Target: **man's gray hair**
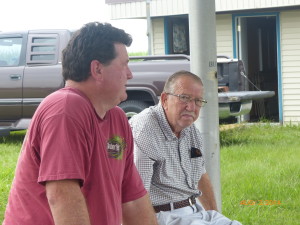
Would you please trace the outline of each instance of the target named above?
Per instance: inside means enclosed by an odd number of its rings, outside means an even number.
[[[179,78],[184,77],[188,77],[194,79],[196,83],[197,81],[202,87],[203,85],[202,80],[196,75],[188,71],[183,70],[176,72],[169,77],[166,82],[164,88],[163,92],[168,93],[174,93],[174,85]]]

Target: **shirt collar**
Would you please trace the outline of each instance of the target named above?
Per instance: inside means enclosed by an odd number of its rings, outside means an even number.
[[[164,110],[160,102],[159,102],[157,106],[154,109],[154,111],[158,120],[159,126],[161,127],[162,131],[168,140],[177,139],[176,135],[173,132],[170,126],[168,121],[167,120]],[[180,138],[179,139],[183,138],[189,131],[190,129],[190,127],[187,127],[182,130],[180,134]]]

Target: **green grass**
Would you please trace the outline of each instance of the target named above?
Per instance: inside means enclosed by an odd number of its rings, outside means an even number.
[[[129,52],[128,55],[131,56],[146,56],[149,54],[146,52]]]
[[[222,195],[222,213],[243,223],[249,225],[262,225],[260,224],[280,225],[284,224],[291,225],[299,224],[300,218],[299,204],[300,200],[300,185],[299,181],[300,177],[300,126],[273,126],[268,124],[265,125],[241,126],[233,129],[225,130],[220,132],[221,146],[221,173]],[[270,203],[266,200],[277,200]],[[279,200],[281,204],[277,204]],[[240,204],[241,202],[247,205]]]
[[[222,213],[231,219],[235,219],[241,222],[245,225],[260,225],[264,224],[273,225],[294,225],[299,224],[300,218],[299,208],[300,200],[300,168],[299,164],[300,154],[300,126],[274,126],[269,124],[259,125],[244,125],[230,129],[220,131],[221,147],[221,173],[222,195]],[[17,132],[8,137],[0,137],[0,155],[1,159],[0,170],[0,221],[2,221],[4,212],[11,183],[13,178],[13,174],[24,135],[24,132]],[[250,203],[257,203],[254,205],[240,205],[243,200]],[[268,202],[264,200],[273,200],[280,201],[282,204],[272,204],[277,202]],[[268,203],[272,205],[265,205]]]
[[[16,164],[17,160],[22,144],[25,132],[23,131],[21,132],[12,132],[10,136],[4,137],[0,137],[0,157],[1,161],[0,166],[0,181],[1,179],[0,186],[0,221],[3,221],[3,218],[9,192],[14,174]]]

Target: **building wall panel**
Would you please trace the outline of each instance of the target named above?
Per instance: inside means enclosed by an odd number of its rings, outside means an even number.
[[[123,3],[110,5],[110,19],[120,19],[139,18],[146,18],[146,5],[145,1],[140,1],[142,2],[137,2]]]
[[[296,125],[298,125],[300,122],[300,120],[297,121],[297,117],[293,118],[295,117],[288,117],[286,118],[291,119],[285,123],[287,124]],[[293,121],[295,122],[292,122]]]
[[[285,123],[291,122],[295,123],[300,121],[300,81],[300,16],[300,10],[293,10],[291,11],[285,11],[281,12],[280,17],[281,41],[281,48],[282,70],[282,89],[283,97],[282,95],[283,103],[283,119]]]
[[[287,124],[289,122],[298,121],[298,122],[300,121],[299,117],[300,119],[300,111],[287,111],[286,114],[287,118],[286,119]]]
[[[300,0],[215,0],[216,12],[220,12],[244,10],[257,9],[265,8],[269,8],[293,6],[300,6]],[[165,16],[169,15],[188,14],[189,10],[189,0],[151,0],[151,17]],[[146,18],[146,1],[140,1],[132,2],[124,1],[126,2],[115,4],[110,4],[111,19],[132,18]]]
[[[294,77],[298,78],[299,77],[299,73],[300,71],[298,68],[294,73],[294,71],[286,73],[286,77],[285,75],[284,79],[287,78],[296,78]]]
[[[294,72],[299,72],[299,67],[294,64],[291,66],[286,66],[282,65],[283,69],[282,67],[282,71],[283,79],[284,79],[286,75],[287,75]]]
[[[299,102],[300,98],[300,94],[299,96],[295,95],[291,95],[293,96],[287,96],[287,98],[286,99],[291,101],[295,100]],[[294,103],[297,104],[297,103],[298,102]]]
[[[153,34],[153,54],[156,55],[161,55],[165,54],[165,40],[164,29],[164,22],[163,18],[156,18],[152,20]]]
[[[286,101],[286,106],[290,106],[294,107],[294,105],[298,103],[300,99],[298,98],[299,99],[291,100]],[[291,108],[291,110],[294,110],[294,108]]]
[[[297,60],[293,60],[282,62],[282,71],[288,73],[298,72],[299,74],[300,70],[299,66],[300,64],[300,59],[298,58]]]
[[[285,97],[288,97],[288,95],[300,95],[300,89],[294,89],[286,88],[283,90],[283,94],[287,96],[283,96]],[[283,104],[284,106],[284,101]]]
[[[289,78],[285,78],[283,81],[284,86],[285,85],[289,85],[289,88],[292,88],[293,85],[299,87],[300,83],[299,82],[298,77],[287,77]],[[300,99],[300,96],[299,97]]]
[[[284,56],[299,55],[300,53],[300,45],[295,44],[293,45],[287,46],[287,47],[283,52],[282,50],[282,55]]]
[[[292,112],[290,113],[294,112],[294,115],[297,114],[300,116],[300,106],[296,106],[296,108],[293,104],[292,106],[290,105],[286,105],[286,110]]]
[[[232,28],[231,15],[229,14],[225,14],[227,15],[216,15],[216,42],[217,40],[216,46],[217,50],[217,54],[222,55],[226,55],[230,57],[233,57],[233,47]]]
[[[255,9],[264,8],[285,7],[289,6],[300,5],[300,0],[215,0],[216,8],[216,12],[220,12],[236,10],[240,10]]]

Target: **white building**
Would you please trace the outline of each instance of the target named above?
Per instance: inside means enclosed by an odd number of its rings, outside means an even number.
[[[300,124],[300,0],[215,0],[216,14],[217,53],[223,55],[243,60],[247,71],[248,77],[259,89],[275,91],[276,96],[258,103],[254,104],[252,115],[260,116],[264,116],[268,119],[282,122],[286,124],[291,123]],[[152,53],[157,55],[166,54],[189,54],[189,33],[188,20],[189,0],[106,0],[106,3],[110,5],[111,15],[111,19],[132,18],[147,18],[146,6],[146,2],[150,2],[151,36]],[[179,39],[175,33],[179,30],[181,34]],[[250,86],[250,90],[255,90],[254,86]]]

